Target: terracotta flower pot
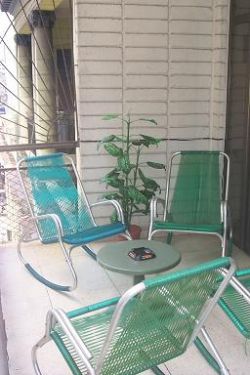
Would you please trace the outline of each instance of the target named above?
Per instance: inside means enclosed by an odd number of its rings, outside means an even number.
[[[139,239],[141,234],[141,229],[142,231],[141,227],[135,224],[131,224],[129,228],[129,231],[131,235],[132,239]]]
[[[129,231],[131,236],[133,240],[138,239],[140,238],[141,230],[142,230],[141,227],[135,224],[133,224],[129,226]],[[123,241],[127,240],[124,236],[120,235],[116,236],[109,240],[112,241]]]

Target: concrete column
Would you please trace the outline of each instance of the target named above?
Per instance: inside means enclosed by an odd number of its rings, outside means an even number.
[[[31,12],[30,21],[33,32],[31,39],[32,47],[32,53],[33,63],[32,72],[34,88],[33,87],[34,107],[34,117],[36,142],[41,143],[54,142],[56,139],[56,83],[55,74],[54,53],[52,35],[52,30],[55,20],[55,12],[36,10]]]
[[[18,102],[18,125],[17,133],[19,136],[19,144],[29,143],[30,139],[29,132],[33,122],[33,107],[32,84],[32,74],[31,51],[31,39],[30,35],[16,34],[15,37],[16,46],[17,68],[18,94],[18,98],[21,98]]]

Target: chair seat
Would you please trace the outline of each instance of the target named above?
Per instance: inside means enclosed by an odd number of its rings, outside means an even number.
[[[223,310],[228,316],[236,327],[240,331],[242,335],[248,339],[250,339],[250,306],[240,293],[239,293],[232,287],[229,285],[223,295],[219,301],[219,304]],[[239,281],[250,291],[250,269],[247,269],[248,275],[245,277],[239,277]],[[242,274],[242,271],[237,272]]]
[[[104,225],[93,227],[84,231],[69,235],[63,237],[63,241],[68,244],[73,245],[87,244],[88,243],[102,239],[125,232],[126,228],[125,225],[120,222],[116,222],[118,223]]]
[[[180,355],[184,352],[184,348],[181,343],[166,327],[164,333],[160,319],[158,323],[157,310],[150,312],[155,315],[149,324],[151,329],[145,329],[144,321],[133,328],[133,333],[129,338],[122,334],[115,344],[112,350],[113,354],[109,358],[101,372],[102,375],[127,375],[138,374],[149,368],[146,361],[151,361],[151,356],[162,358],[163,354],[165,362],[166,361]],[[92,355],[91,364],[95,368],[105,339],[108,331],[115,306],[111,306],[105,311],[98,311],[93,315],[89,316],[81,315],[76,318],[71,319],[72,324],[82,340]],[[63,352],[64,357],[72,370],[73,374],[88,374],[87,369],[74,348],[67,339],[64,332],[61,328],[56,326],[50,335],[60,349],[64,348]],[[128,344],[130,339],[132,345],[136,341],[138,350],[134,350],[132,357],[131,354],[131,348]],[[123,322],[126,327],[127,321],[126,317],[120,322],[119,329],[120,334],[123,330]],[[157,364],[154,358],[152,361],[152,367]],[[162,312],[159,305],[158,314]],[[130,315],[130,308],[127,314]],[[167,338],[165,333],[168,332]]]
[[[96,362],[99,355],[105,338],[109,328],[110,323],[114,309],[114,307],[112,307],[102,314],[96,314],[89,316],[82,315],[76,318],[71,320],[71,322],[80,337],[92,355],[91,363],[94,368],[96,368]],[[79,357],[73,346],[71,344],[67,339],[64,333],[57,325],[50,335],[60,349],[62,345],[64,348],[64,355],[66,350],[69,355],[65,356],[64,357],[72,369],[73,367],[74,374],[88,374],[87,370],[84,364]]]
[[[172,231],[170,230],[183,231],[188,231],[193,232],[191,231],[206,232],[219,233],[219,234],[223,233],[223,224],[189,224],[177,223],[169,221],[168,222],[162,221],[155,221],[153,224],[153,230],[167,230]]]

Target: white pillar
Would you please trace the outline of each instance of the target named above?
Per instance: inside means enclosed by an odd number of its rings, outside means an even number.
[[[18,139],[20,144],[30,143],[30,132],[33,121],[33,107],[32,84],[32,74],[31,51],[31,39],[30,35],[16,34],[15,37],[16,46],[17,68],[18,94],[19,101],[18,102],[18,122],[17,133],[19,137]]]

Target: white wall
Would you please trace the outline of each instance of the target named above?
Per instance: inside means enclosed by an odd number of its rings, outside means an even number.
[[[113,160],[104,153],[97,152],[97,143],[103,136],[113,133],[119,133],[119,124],[115,122],[106,122],[101,119],[103,115],[109,113],[130,113],[137,117],[152,117],[158,122],[157,128],[137,128],[137,132],[166,138],[167,140],[156,150],[149,152],[148,159],[156,161],[166,162],[169,153],[181,149],[224,149],[227,72],[229,5],[229,0],[79,0],[75,4],[75,60],[77,75],[77,97],[81,146],[80,151],[82,173],[86,188],[92,202],[100,196],[105,187],[99,183],[99,179],[107,172],[112,165]],[[162,186],[164,180],[158,179]],[[157,173],[152,174],[157,177]]]

